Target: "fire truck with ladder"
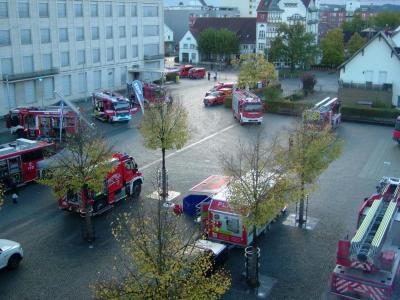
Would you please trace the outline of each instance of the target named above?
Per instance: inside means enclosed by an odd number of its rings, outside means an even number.
[[[351,240],[345,239],[338,242],[336,265],[331,275],[330,293],[348,299],[368,299],[377,300],[400,299],[399,285],[400,259],[400,214],[399,210],[400,200],[400,178],[383,177],[377,189],[377,193],[365,199],[359,211],[356,233]]]
[[[18,134],[16,136],[31,139],[55,139],[59,134],[61,124],[63,133],[75,133],[77,129],[78,114],[68,106],[56,106],[49,106],[44,108],[30,107],[18,107],[10,110],[10,111],[6,118],[7,126],[12,134]],[[61,115],[63,119],[61,123]]]
[[[338,127],[341,122],[341,111],[340,113],[341,103],[338,98],[333,98],[327,97],[320,101],[310,108],[305,110],[303,113],[303,120],[307,125],[307,123],[314,124],[322,126],[329,126],[329,129],[334,129]]]
[[[119,94],[115,93],[111,91],[103,90],[93,92],[92,96],[93,104],[93,110],[95,118],[104,121],[111,123],[116,122],[129,122],[134,114],[139,111],[139,107],[133,107],[129,99]]]
[[[12,181],[17,185],[21,185],[36,180],[38,177],[38,173],[37,164],[47,156],[52,154],[55,150],[55,144],[42,141],[36,141],[23,138],[16,139],[16,141],[0,145],[0,181],[4,184],[6,189],[10,189]]]
[[[106,177],[104,183],[104,188],[103,192],[96,194],[90,191],[86,194],[83,190],[78,193],[69,193],[59,200],[59,208],[62,210],[78,213],[84,216],[86,205],[91,204],[93,208],[92,215],[98,215],[112,208],[120,200],[139,196],[141,192],[141,187],[144,181],[142,174],[138,169],[138,165],[133,157],[125,153],[118,152],[113,154],[112,158],[110,162],[114,168]]]
[[[264,107],[262,100],[258,96],[251,92],[247,90],[241,89],[235,89],[233,92],[232,101],[232,105],[233,117],[239,121],[241,125],[248,123],[252,123],[261,124],[263,120]]]
[[[144,104],[147,105],[151,103],[161,103],[165,102],[168,103],[172,103],[172,98],[170,94],[165,87],[152,83],[142,83],[143,89]],[[132,83],[128,83],[127,86],[128,97],[131,99],[131,103],[133,103],[133,106],[139,108],[139,104],[136,98],[137,98]]]

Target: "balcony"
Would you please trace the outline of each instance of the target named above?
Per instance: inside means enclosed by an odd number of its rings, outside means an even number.
[[[144,55],[144,60],[147,61],[152,61],[157,60],[164,59],[164,54],[157,54],[153,55]]]
[[[17,81],[21,81],[25,80],[34,79],[41,77],[46,77],[54,75],[59,74],[59,68],[49,68],[51,69],[37,71],[31,72],[12,74],[3,74],[2,77],[2,81],[12,82]]]

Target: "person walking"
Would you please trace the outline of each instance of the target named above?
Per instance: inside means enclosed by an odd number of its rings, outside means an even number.
[[[208,71],[208,81],[210,81],[210,77],[211,75],[210,71]]]
[[[11,181],[11,188],[12,200],[14,204],[17,204],[18,202],[19,194],[17,185],[15,179],[12,178]]]
[[[217,79],[217,72],[215,70],[214,77],[214,81],[218,80]]]

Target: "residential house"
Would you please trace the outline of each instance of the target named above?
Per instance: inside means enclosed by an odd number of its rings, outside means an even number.
[[[256,18],[196,18],[194,22],[179,43],[179,61],[184,63],[188,62],[197,63],[207,58],[202,58],[198,50],[196,37],[204,30],[208,28],[219,30],[224,28],[234,32],[239,39],[239,53],[242,54],[255,52],[255,43],[256,39],[255,35],[256,31]]]
[[[174,38],[174,33],[171,28],[169,28],[165,23],[164,25],[164,43],[165,55],[170,57],[175,50],[174,47],[173,36]]]
[[[285,23],[290,24],[300,23],[304,24],[306,31],[314,34],[317,42],[318,34],[318,5],[316,0],[261,0],[257,9],[257,38],[256,43],[257,47],[256,51],[259,53],[265,53],[271,47],[271,42],[277,35],[277,31],[280,24]]]
[[[142,0],[138,1],[128,0],[111,1],[95,0],[88,1],[68,0],[48,1],[36,0],[10,1],[0,1],[0,98],[5,100],[0,103],[0,115],[6,114],[10,108],[17,106],[37,106],[53,104],[57,101],[54,91],[58,91],[70,100],[87,98],[93,90],[101,88],[118,89],[126,87],[126,82],[135,76],[128,71],[134,66],[138,68],[164,68],[164,20],[162,0]],[[135,72],[136,76],[143,76],[142,72]]]
[[[186,34],[190,27],[197,18],[209,17],[222,18],[238,17],[240,15],[239,11],[237,7],[227,6],[226,7],[220,6],[216,7],[204,5],[204,3],[200,3],[196,5],[189,5],[167,6],[164,7],[164,21],[167,26],[172,30],[174,34],[174,38],[173,42],[176,53],[173,54],[178,55],[179,49],[179,44],[185,34]]]
[[[363,103],[370,104],[376,101],[383,102],[388,105],[400,106],[400,32],[396,31],[391,35],[381,30],[348,60],[338,67],[340,73],[339,78],[339,97],[344,101],[353,101],[356,103]]]

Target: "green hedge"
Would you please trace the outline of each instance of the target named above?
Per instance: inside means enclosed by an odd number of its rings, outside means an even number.
[[[283,100],[279,101],[266,101],[266,111],[269,113],[285,114],[292,115],[300,115],[302,111],[303,111],[311,106],[311,104],[309,103],[294,102],[292,101]]]
[[[341,112],[344,117],[349,116],[353,116],[371,118],[395,119],[400,113],[397,109],[381,108],[359,107],[347,106],[343,106],[341,110]]]

